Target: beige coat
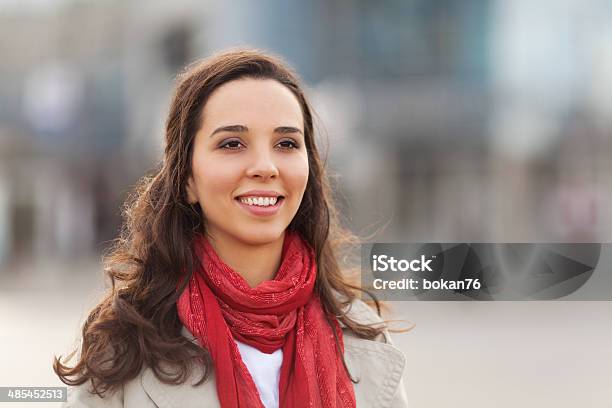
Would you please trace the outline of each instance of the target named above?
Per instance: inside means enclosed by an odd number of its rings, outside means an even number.
[[[394,408],[407,407],[405,387],[402,381],[405,363],[405,358],[402,352],[392,344],[387,331],[375,341],[359,339],[344,327],[345,359],[351,374],[360,381],[354,385],[357,407],[370,408]],[[157,380],[151,368],[144,368],[138,376],[124,384],[122,388],[102,399],[87,390],[88,383],[75,387],[69,387],[68,400],[62,407],[115,408],[209,408],[220,407],[217,396],[215,378],[212,374],[207,381],[199,386],[193,387],[188,383],[197,381],[201,374],[195,370],[188,381],[180,385],[168,385]],[[377,322],[381,320],[372,309],[360,300],[354,300],[348,315],[361,323]],[[183,334],[194,341],[196,341],[189,331],[183,327]]]

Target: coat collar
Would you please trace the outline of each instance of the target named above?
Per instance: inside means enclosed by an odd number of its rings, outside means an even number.
[[[379,341],[366,340],[358,338],[346,329],[343,329],[345,350],[345,358],[349,371],[357,382],[354,386],[357,406],[382,408],[389,407],[399,387],[403,386],[401,380],[405,362],[405,358],[402,352],[391,344]],[[193,408],[208,407],[215,408],[220,406],[217,396],[215,375],[213,371],[206,382],[197,386],[191,386],[201,378],[202,372],[201,368],[194,368],[186,382],[179,385],[171,385],[163,383],[157,379],[152,369],[146,367],[141,376],[142,386],[147,394],[159,408]],[[350,313],[358,321],[376,320],[377,316],[362,302],[358,301],[361,305],[357,304]],[[199,344],[197,340],[184,326],[181,333],[192,341]],[[389,341],[386,335],[383,341]],[[366,307],[369,311],[362,308]]]

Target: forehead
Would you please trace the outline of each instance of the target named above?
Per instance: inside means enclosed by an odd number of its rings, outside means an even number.
[[[210,95],[202,111],[203,119],[203,128],[209,128],[220,125],[240,124],[249,126],[294,126],[303,130],[303,118],[301,108],[297,98],[286,86],[273,79],[259,79],[246,78],[231,81],[220,86]]]

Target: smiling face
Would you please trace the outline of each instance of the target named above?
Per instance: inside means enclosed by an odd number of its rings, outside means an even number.
[[[189,203],[199,202],[205,219],[208,234],[215,240],[222,239],[252,245],[266,244],[282,238],[287,227],[297,212],[307,185],[309,169],[304,136],[303,116],[298,100],[288,88],[275,80],[246,78],[231,81],[220,86],[209,97],[202,111],[202,125],[195,136],[192,160],[192,172],[186,187]]]

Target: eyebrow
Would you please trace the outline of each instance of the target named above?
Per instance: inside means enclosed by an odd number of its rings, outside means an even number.
[[[217,133],[225,131],[230,132],[234,132],[245,133],[249,131],[248,127],[241,125],[230,125],[226,126],[223,126],[216,129],[211,133],[210,137],[214,136]],[[274,129],[274,133],[285,134],[299,133],[303,135],[303,132],[299,129],[295,127],[287,126],[282,126]]]

